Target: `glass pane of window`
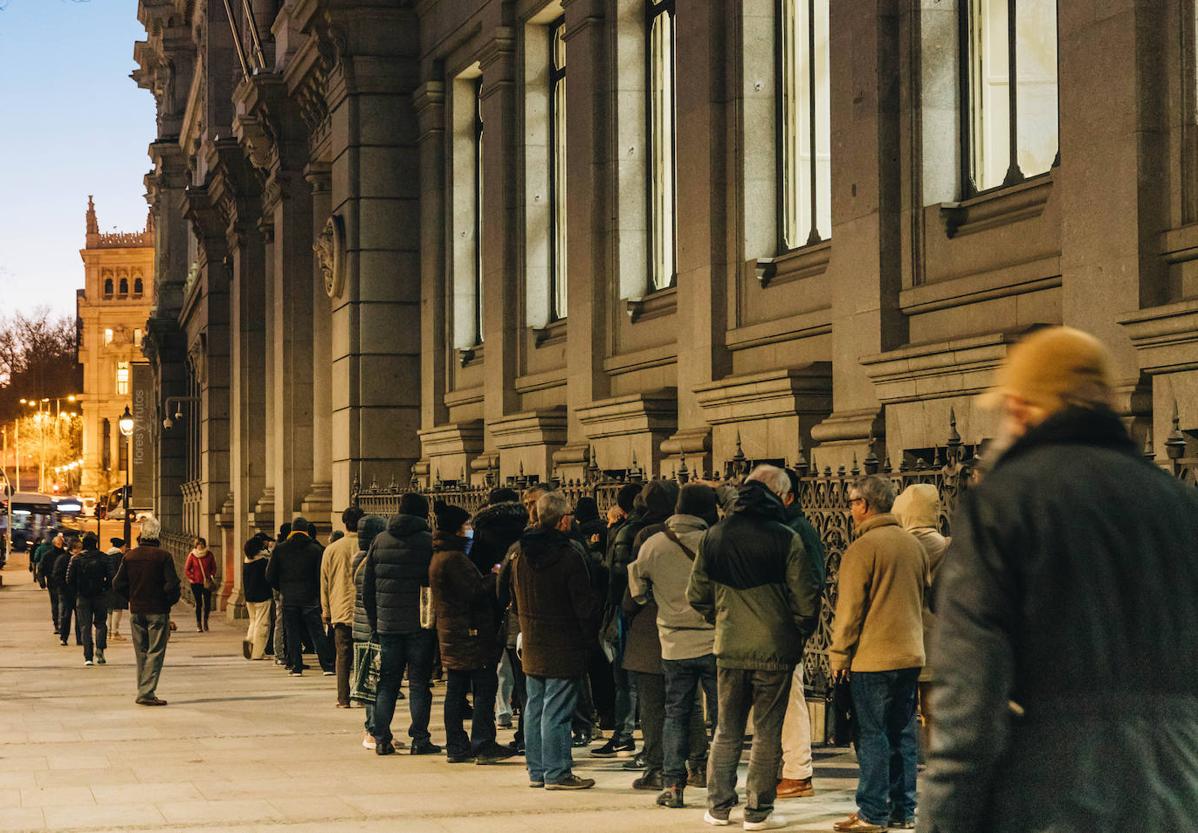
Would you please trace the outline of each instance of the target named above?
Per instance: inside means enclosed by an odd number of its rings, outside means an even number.
[[[559,21],[552,29],[552,37],[550,121],[551,141],[550,178],[552,214],[551,268],[553,319],[561,319],[567,316],[567,295],[568,289],[566,255],[567,251],[566,174],[566,63],[563,21]]]
[[[104,344],[107,345],[112,343],[114,338],[114,332],[112,328],[106,328],[104,331]]]
[[[484,303],[483,280],[482,217],[484,201],[483,178],[484,173],[483,160],[484,124],[482,115],[481,78],[475,85],[475,210],[474,214],[476,258],[475,269],[475,319],[477,343],[481,344],[484,339]]]
[[[674,20],[672,10],[660,9],[652,19],[649,39],[650,95],[651,177],[650,209],[652,218],[651,261],[652,289],[662,289],[673,285],[676,269],[675,232],[676,228],[675,205],[675,85]]]
[[[1059,149],[1058,128],[1057,41],[1056,0],[1020,0],[1016,19],[1017,33],[1017,58],[1018,163],[1024,175],[1030,176],[1049,171]]]
[[[781,178],[780,204],[783,246],[794,248],[829,238],[831,234],[830,156],[831,152],[830,116],[830,75],[828,37],[829,27],[828,0],[780,0],[778,8],[780,48],[779,87],[781,130],[780,164]]]

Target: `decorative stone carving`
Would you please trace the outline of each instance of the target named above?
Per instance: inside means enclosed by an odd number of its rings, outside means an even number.
[[[331,215],[313,246],[321,271],[325,289],[330,298],[340,297],[344,283],[344,258],[345,244],[343,224],[339,216]]]

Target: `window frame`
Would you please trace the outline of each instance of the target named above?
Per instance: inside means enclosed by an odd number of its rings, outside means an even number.
[[[978,188],[973,163],[974,140],[973,120],[974,116],[973,73],[975,57],[973,15],[974,0],[958,0],[958,74],[961,199],[964,200],[1014,186],[1033,178],[1045,175],[1060,164],[1060,71],[1059,0],[1052,4],[1055,18],[1057,72],[1056,83],[1057,151],[1048,170],[1029,175],[1025,174],[1019,166],[1018,123],[1019,118],[1017,77],[1018,73],[1017,0],[1007,0],[1007,76],[1008,98],[1008,169],[1001,183],[985,188]]]
[[[115,387],[117,396],[129,396],[131,370],[130,363],[125,361],[117,362]]]
[[[482,114],[482,86],[483,80],[480,75],[473,83],[474,99],[474,205],[475,281],[474,325],[476,329],[475,344],[482,345],[484,341],[484,313],[483,292],[484,288],[483,271],[482,221],[483,187],[483,146],[485,131],[485,125]]]
[[[560,34],[565,52],[564,28],[566,16],[562,15],[548,25],[548,123],[549,131],[548,154],[549,229],[549,322],[563,321],[567,316],[568,290],[568,274],[566,264],[566,231],[565,223],[559,222],[559,208],[564,220],[566,216],[565,197],[565,182],[559,182],[558,141],[562,143],[562,163],[566,157],[565,136],[558,133],[558,89],[560,84],[564,100],[566,96],[567,62],[564,57],[560,68],[557,59],[557,39]],[[561,171],[561,180],[565,180],[566,171]]]
[[[645,18],[644,46],[645,64],[645,112],[647,159],[646,178],[648,272],[647,291],[651,294],[677,287],[678,266],[677,133],[677,45],[675,0],[644,0]],[[669,15],[671,31],[671,73],[670,104],[673,115],[671,119],[670,154],[673,170],[671,178],[671,243],[673,268],[666,285],[658,285],[656,280],[655,227],[656,164],[654,151],[656,139],[654,128],[653,91],[653,27],[657,17]]]
[[[115,293],[115,284],[112,277],[105,277],[103,283],[103,297],[106,299],[111,299]]]

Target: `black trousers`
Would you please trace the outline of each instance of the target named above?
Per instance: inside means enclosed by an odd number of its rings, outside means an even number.
[[[203,627],[207,625],[212,605],[212,591],[208,590],[203,584],[196,584],[192,583],[191,588],[195,605],[195,612],[197,627]]]
[[[75,612],[75,594],[68,592],[60,591],[59,598],[59,630],[60,638],[65,642],[71,632],[72,619],[74,618],[75,645],[82,645],[82,636],[79,622]]]
[[[478,754],[495,743],[496,733],[494,714],[495,700],[498,688],[497,669],[494,664],[483,668],[471,670],[460,670],[446,669],[447,686],[444,710],[444,718],[447,740],[447,755],[462,756],[468,754]],[[473,711],[469,739],[463,729],[465,696],[468,691],[473,695]]]
[[[525,716],[527,700],[526,678],[522,667],[522,663],[514,647],[507,647],[506,650],[512,670],[514,681],[512,697],[512,707],[519,706],[520,711],[514,741],[518,746],[524,743]]]
[[[48,586],[48,591],[50,599],[52,622],[56,633],[60,633],[60,593],[58,588],[54,586]]]
[[[302,635],[307,634],[314,644],[322,671],[334,673],[335,667],[332,648],[325,634],[319,605],[293,606],[285,603],[283,607],[287,648],[287,659],[290,670],[301,673],[303,666]]]

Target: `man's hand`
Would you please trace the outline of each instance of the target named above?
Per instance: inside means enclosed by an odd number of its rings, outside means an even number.
[[[610,527],[614,525],[625,518],[626,514],[622,508],[617,505],[614,505],[607,510],[607,525]]]
[[[832,679],[834,683],[848,682],[850,678],[850,672],[848,668],[841,668],[832,672]]]
[[[331,620],[330,616],[322,615],[322,620],[323,624],[327,627],[331,624]]]

